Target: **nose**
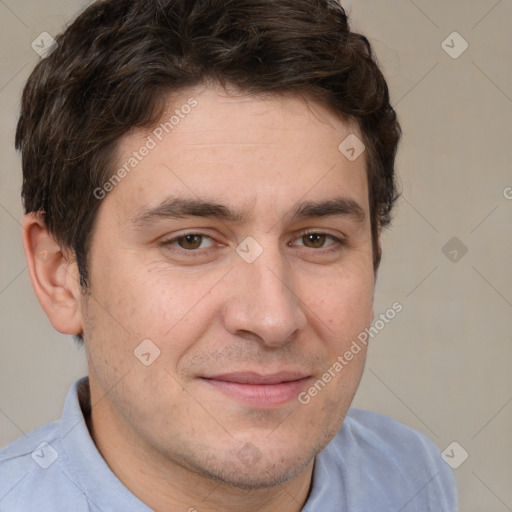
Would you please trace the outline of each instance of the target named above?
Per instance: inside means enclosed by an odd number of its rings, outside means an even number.
[[[287,265],[278,249],[272,250],[266,248],[258,259],[252,263],[248,263],[240,258],[236,261],[235,267],[228,277],[232,280],[230,287],[234,292],[230,297],[223,310],[223,320],[226,328],[232,335],[256,339],[261,343],[267,346],[276,348],[290,342],[296,333],[305,327],[307,320],[304,310],[305,306],[298,293],[294,288],[293,270]]]

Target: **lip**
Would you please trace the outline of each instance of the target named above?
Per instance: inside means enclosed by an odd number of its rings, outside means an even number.
[[[297,397],[297,396],[309,381],[311,376],[302,372],[280,372],[272,374],[260,374],[253,372],[238,372],[204,377],[201,378],[205,383],[219,391],[238,400],[250,405],[261,408],[268,408],[282,405]]]

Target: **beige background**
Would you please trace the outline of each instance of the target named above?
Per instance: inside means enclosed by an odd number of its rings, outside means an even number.
[[[429,435],[441,450],[456,440],[470,455],[456,471],[462,512],[512,511],[512,380],[510,366],[512,355],[512,274],[510,270],[512,242],[512,199],[512,149],[512,0],[355,0],[345,2],[353,18],[353,27],[370,37],[386,75],[405,132],[397,164],[404,192],[392,228],[384,234],[384,256],[376,292],[376,313],[383,312],[397,300],[405,309],[373,339],[367,368],[354,405],[387,414]],[[21,244],[20,161],[12,146],[21,88],[38,59],[30,44],[44,30],[55,36],[86,2],[63,0],[0,0],[2,61],[0,71],[0,230],[0,446],[59,416],[69,385],[86,372],[83,351],[77,349],[69,338],[54,332],[32,293]],[[446,53],[441,44],[455,30],[470,44],[467,50],[455,60]],[[465,255],[455,247],[442,248],[454,236],[469,249]],[[452,53],[460,50],[462,41],[452,36],[446,41]]]

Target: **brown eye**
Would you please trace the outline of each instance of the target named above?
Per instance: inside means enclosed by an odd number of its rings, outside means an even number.
[[[176,239],[176,241],[180,247],[187,250],[191,250],[198,249],[201,245],[202,240],[203,236],[199,235],[192,234],[186,235]]]
[[[188,233],[162,242],[162,246],[164,246],[171,250],[179,251],[180,250],[190,252],[201,252],[200,250],[208,249],[214,246],[214,240],[210,236],[199,233]]]
[[[307,234],[302,236],[302,240],[307,247],[316,248],[323,248],[324,244],[327,239],[327,235],[318,233]]]
[[[316,250],[319,254],[321,249],[324,249],[323,253],[338,251],[345,245],[345,240],[334,236],[328,233],[312,231],[308,231],[299,236],[292,245]]]

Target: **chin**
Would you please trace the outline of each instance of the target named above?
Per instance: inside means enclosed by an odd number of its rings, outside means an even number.
[[[298,444],[288,450],[273,449],[270,445],[263,453],[258,451],[252,443],[246,443],[240,451],[228,450],[221,456],[210,453],[204,451],[200,458],[196,456],[180,462],[201,476],[228,486],[244,490],[250,490],[275,487],[292,479],[306,469],[323,446],[316,446],[302,447],[302,451],[297,452]]]
[[[244,490],[252,490],[266,488],[271,488],[285,483],[298,475],[307,468],[308,464],[313,460],[314,456],[304,460],[301,456],[300,461],[288,462],[279,461],[277,462],[268,461],[267,464],[258,464],[253,467],[231,467],[228,471],[221,469],[217,471],[212,468],[203,474],[211,479],[228,486]]]

